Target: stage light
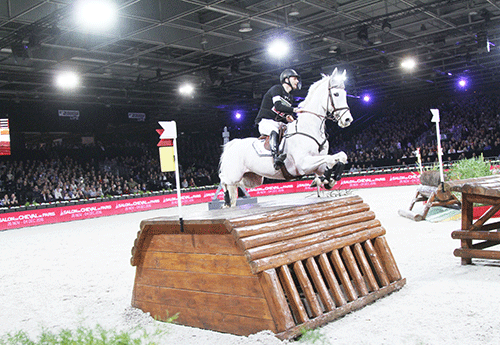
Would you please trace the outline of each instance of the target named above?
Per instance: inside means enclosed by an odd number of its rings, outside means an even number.
[[[286,57],[290,49],[289,44],[286,40],[282,39],[274,39],[276,40],[272,41],[268,47],[268,53],[272,56],[276,58],[281,58]]]
[[[182,85],[181,85],[179,89],[179,93],[184,96],[189,96],[193,94],[194,90],[194,88],[192,84],[187,83]]]
[[[234,112],[234,116],[235,120],[239,121],[240,120],[243,118],[243,114],[242,111],[238,110]]]
[[[113,1],[103,0],[79,0],[75,7],[75,14],[77,23],[83,26],[85,29],[93,31],[104,30],[111,28],[117,20],[118,14],[117,6]]]
[[[363,101],[366,103],[370,102],[371,98],[370,95],[366,94],[362,96]]]
[[[461,78],[458,82],[459,87],[463,88],[467,86],[467,80],[463,78]]]
[[[402,67],[407,70],[412,70],[416,67],[416,63],[415,59],[411,58],[407,58],[402,61],[401,66]]]
[[[238,31],[241,33],[247,33],[252,31],[252,28],[250,22],[244,22],[240,24],[240,27]]]
[[[382,25],[382,31],[386,33],[387,33],[392,29],[392,25],[389,23],[388,19],[384,19]]]
[[[73,72],[67,71],[69,72],[61,72],[60,74],[56,75],[55,82],[56,86],[62,89],[67,90],[75,89],[80,83],[80,79],[78,75],[74,72]]]

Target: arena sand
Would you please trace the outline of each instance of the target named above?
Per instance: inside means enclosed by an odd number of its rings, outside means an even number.
[[[177,325],[157,322],[147,314],[130,306],[135,270],[130,264],[130,252],[142,219],[177,214],[177,208],[167,209],[5,231],[0,232],[0,334],[24,330],[34,337],[44,329],[53,332],[63,329],[75,329],[81,326],[94,327],[97,323],[106,329],[129,330],[137,326],[152,331],[159,329],[168,332],[160,338],[160,344],[215,344],[219,345],[242,344],[285,344],[267,331],[245,337]],[[362,197],[370,206],[387,231],[387,239],[402,275],[408,281],[402,289],[317,330],[319,344],[500,344],[500,262],[492,260],[473,260],[473,265],[462,266],[459,259],[452,254],[460,241],[451,239],[451,232],[460,228],[460,220],[432,223],[427,221],[417,222],[398,216],[398,208],[408,208],[416,190],[415,186],[355,190],[351,192]],[[310,193],[282,196],[274,196],[258,199],[262,201],[277,199],[315,197]],[[208,210],[207,204],[183,207],[185,214]]]

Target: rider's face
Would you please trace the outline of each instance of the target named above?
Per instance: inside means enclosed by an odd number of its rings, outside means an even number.
[[[291,85],[294,90],[297,89],[298,86],[297,86],[299,82],[299,79],[297,77],[293,76],[291,76],[290,78],[289,76],[289,81]]]

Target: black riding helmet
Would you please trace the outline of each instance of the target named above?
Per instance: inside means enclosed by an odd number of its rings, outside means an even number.
[[[297,85],[297,89],[300,90],[302,86],[301,79],[300,75],[294,70],[292,69],[285,69],[280,75],[280,82],[283,83],[281,84],[286,83],[291,86],[291,85],[289,81],[287,82],[284,80],[290,77],[296,77],[299,79],[299,83]]]

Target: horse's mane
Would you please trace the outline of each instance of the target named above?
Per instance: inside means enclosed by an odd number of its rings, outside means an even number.
[[[311,96],[316,94],[316,90],[320,88],[323,84],[329,80],[330,77],[331,76],[322,74],[322,79],[319,80],[315,82],[310,86],[307,94],[303,102],[300,103],[303,105],[304,105],[308,103],[313,96]]]

